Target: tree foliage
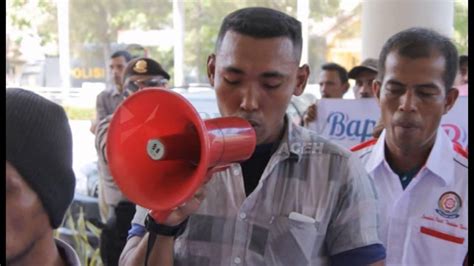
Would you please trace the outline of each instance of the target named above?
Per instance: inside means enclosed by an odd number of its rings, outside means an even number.
[[[184,60],[186,75],[188,75],[188,82],[196,82],[207,83],[206,64],[208,55],[214,52],[214,47],[221,22],[227,14],[237,9],[250,6],[260,6],[273,8],[287,12],[292,15],[296,15],[296,1],[272,0],[255,0],[233,1],[211,0],[203,0],[199,1],[186,1],[185,4],[185,51]]]
[[[454,41],[460,55],[461,54],[467,54],[468,52],[468,6],[459,1],[455,1],[454,6]]]
[[[37,36],[40,38],[42,47],[57,43],[57,17],[56,6],[53,2],[46,0],[31,1],[23,0],[7,0],[7,23],[11,40],[12,41],[18,44],[27,36]]]
[[[121,46],[117,44],[119,32],[123,30],[157,30],[173,28],[173,0],[69,0],[70,50],[72,58],[86,59],[92,57],[105,63],[112,51]],[[220,24],[225,15],[236,9],[248,6],[260,6],[274,8],[295,16],[297,12],[297,0],[185,0],[183,4],[184,8],[184,25],[185,29],[184,42],[184,73],[187,78],[186,82],[207,82],[206,67],[207,56],[213,52],[216,39]],[[40,36],[42,45],[57,44],[58,40],[57,13],[56,1],[52,0],[7,0],[7,22],[17,32]],[[467,53],[468,41],[467,5],[455,0],[455,19],[454,23],[455,33],[454,39],[460,53]],[[310,0],[310,19],[315,22],[321,21],[325,17],[334,17],[341,13],[340,0]],[[146,47],[151,57],[158,60],[169,72],[173,77],[173,49],[156,47]],[[311,62],[324,60],[324,54],[320,51],[324,43],[320,40],[310,40],[319,44],[310,46],[310,56]],[[344,35],[352,36],[358,32],[348,28]],[[20,39],[22,35],[18,35],[14,41]],[[92,47],[96,52],[90,53]],[[156,38],[150,34],[149,38]],[[141,39],[135,42],[140,43]]]
[[[87,44],[98,46],[102,48],[100,52],[95,54],[100,55],[105,65],[113,49],[113,44],[117,44],[117,38],[120,30],[129,30],[138,29],[142,30],[157,29],[161,29],[172,25],[172,5],[170,1],[139,1],[125,0],[121,1],[105,0],[70,0],[70,32],[71,56],[75,58],[82,58],[87,57],[88,50],[81,49]],[[137,39],[137,44],[141,41]]]
[[[340,12],[340,0],[320,0],[316,1],[310,1],[310,16],[316,21],[320,21],[325,17],[330,17],[337,16]]]

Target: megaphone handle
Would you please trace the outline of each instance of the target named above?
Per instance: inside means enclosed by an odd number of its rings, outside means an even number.
[[[152,216],[154,220],[160,223],[164,223],[172,211],[173,210],[153,210],[151,211],[150,212],[151,217]]]

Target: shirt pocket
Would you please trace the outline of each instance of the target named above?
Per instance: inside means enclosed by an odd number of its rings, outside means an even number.
[[[313,254],[317,245],[321,246],[324,240],[324,235],[320,234],[317,228],[317,222],[307,222],[294,220],[284,216],[276,216],[272,221],[269,228],[269,236],[264,257],[265,261],[265,265],[313,265],[315,261],[312,261]]]
[[[467,230],[461,229],[457,223],[444,220],[434,221],[429,221],[422,219],[418,219],[411,222],[409,235],[409,239],[406,240],[405,245],[406,246],[404,259],[406,264],[421,265],[462,265],[464,258],[467,253]]]

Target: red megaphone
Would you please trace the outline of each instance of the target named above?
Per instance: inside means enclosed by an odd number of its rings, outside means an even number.
[[[216,118],[203,121],[196,110],[182,95],[166,89],[158,88],[146,88],[135,93],[126,99],[116,110],[111,120],[107,134],[107,158],[111,174],[121,190],[128,199],[143,207],[159,212],[155,217],[158,221],[163,222],[174,207],[181,205],[192,196],[203,183],[211,172],[224,167],[231,163],[245,160],[249,158],[255,149],[256,139],[255,131],[246,120],[236,117]]]

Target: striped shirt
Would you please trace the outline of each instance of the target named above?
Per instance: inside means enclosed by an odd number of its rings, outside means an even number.
[[[98,123],[102,120],[107,116],[113,114],[116,109],[120,104],[126,97],[117,90],[113,84],[111,88],[104,90],[100,93],[98,95],[96,99],[96,116]]]
[[[378,225],[375,190],[358,158],[347,150],[317,135],[316,133],[287,122],[286,131],[279,146],[270,159],[255,190],[246,198],[240,164],[233,164],[225,170],[214,174],[212,179],[206,184],[206,197],[198,211],[190,216],[186,229],[182,235],[176,239],[174,249],[175,265],[328,265],[330,256],[353,249],[381,243],[377,236]],[[138,206],[132,223],[143,226],[147,210]]]
[[[110,170],[108,164],[106,160],[106,153],[107,135],[108,129],[113,115],[109,115],[102,119],[97,126],[96,132],[95,145],[98,155],[98,164],[100,172],[100,177],[102,180],[101,184],[103,189],[103,199],[99,199],[103,205],[104,203],[110,206],[116,207],[120,201],[129,201],[122,193],[111,175]]]
[[[393,172],[385,158],[385,130],[378,140],[371,140],[352,149],[361,158],[375,185],[380,199],[379,206],[381,216],[380,236],[386,248],[387,256],[386,265],[461,265],[467,253],[468,237],[468,161],[463,151],[453,144],[442,128],[438,128],[435,143],[426,162],[404,190],[398,175]]]

